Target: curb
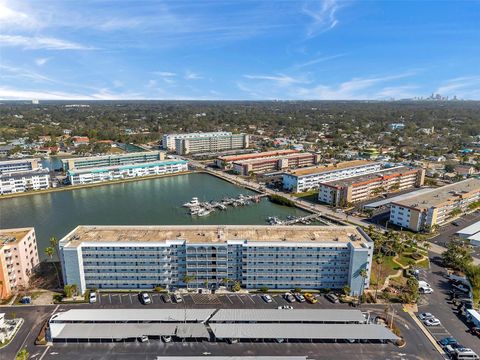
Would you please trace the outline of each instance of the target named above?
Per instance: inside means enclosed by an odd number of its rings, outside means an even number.
[[[443,350],[438,344],[437,342],[419,319],[417,318],[413,312],[409,311],[407,311],[407,312],[425,335],[439,353],[445,358],[446,354]]]

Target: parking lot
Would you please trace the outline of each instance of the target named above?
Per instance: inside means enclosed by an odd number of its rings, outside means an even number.
[[[263,300],[261,294],[232,293],[224,294],[195,294],[191,293],[182,295],[183,302],[177,304],[173,302],[169,303],[165,303],[162,299],[162,293],[149,293],[153,303],[147,305],[143,305],[140,300],[137,292],[120,293],[116,292],[99,292],[97,298],[97,303],[85,306],[98,307],[118,308],[131,307],[141,307],[145,306],[154,307],[188,307],[249,308],[275,308],[279,306],[291,305],[295,308],[336,307],[346,307],[349,305],[343,304],[334,304],[329,301],[322,295],[318,294],[314,294],[318,302],[315,305],[308,302],[300,303],[298,302],[290,303],[284,299],[282,293],[276,294],[271,294],[272,302],[268,303]]]
[[[449,299],[449,292],[451,287],[447,278],[445,277],[446,273],[445,269],[436,264],[439,257],[435,255],[431,260],[431,267],[430,271],[421,271],[420,275],[420,279],[428,282],[434,290],[433,294],[422,295],[418,305],[419,313],[428,312],[440,320],[441,324],[440,326],[427,327],[435,339],[439,340],[446,337],[453,337],[461,344],[478,352],[480,348],[480,339],[470,333],[467,325],[464,316],[458,314],[455,307]]]

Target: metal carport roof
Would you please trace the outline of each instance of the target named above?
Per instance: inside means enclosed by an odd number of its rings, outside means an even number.
[[[209,323],[216,322],[244,322],[248,321],[257,322],[302,322],[333,323],[337,322],[341,323],[346,322],[362,323],[366,321],[360,310],[319,309],[295,309],[291,310],[277,309],[221,309],[209,319]]]
[[[427,193],[436,189],[432,188],[422,188],[422,189],[414,191],[404,194],[385,199],[366,204],[363,205],[363,208],[376,208],[395,202],[407,199],[416,196]]]
[[[51,322],[137,322],[178,322],[187,321],[202,322],[207,320],[216,309],[72,309],[58,313],[51,317]]]
[[[72,324],[50,324],[51,335],[53,339],[122,339],[139,337],[144,335],[151,336],[157,336],[166,335],[171,336],[175,335],[176,324],[170,323],[165,323],[161,324],[157,323],[149,324],[144,323],[140,324],[128,323],[118,324],[80,323]]]
[[[311,339],[337,340],[346,339],[371,340],[397,340],[399,338],[384,326],[373,324],[272,324],[230,324],[212,323],[210,326],[216,338],[225,339]]]
[[[207,329],[205,325],[201,323],[185,323],[181,324],[178,324],[176,328],[176,336],[180,338],[210,338],[210,336]]]
[[[209,356],[208,359],[211,360],[307,360],[307,356]],[[159,360],[200,360],[200,359],[204,360],[207,358],[204,356],[164,356],[156,358]]]

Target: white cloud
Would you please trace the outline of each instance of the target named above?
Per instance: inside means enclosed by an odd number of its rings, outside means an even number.
[[[152,73],[161,77],[174,77],[178,74],[172,72],[162,71],[156,71]]]
[[[480,96],[480,76],[467,76],[465,77],[461,77],[455,78],[445,81],[439,86],[435,92],[444,96],[456,96],[460,98],[467,99],[478,99]]]
[[[185,73],[184,78],[187,80],[198,80],[203,79],[203,77],[196,73],[192,72],[188,70]]]
[[[120,100],[141,99],[145,99],[145,97],[138,93],[113,93],[108,89],[98,89],[94,93],[88,94],[70,93],[70,92],[50,90],[22,90],[5,87],[0,87],[0,99],[5,100],[28,100],[32,99],[47,100]]]
[[[30,37],[18,35],[0,35],[0,45],[6,46],[10,46],[19,47],[26,49],[35,49],[58,50],[92,50],[93,48],[85,46],[84,45],[56,38],[48,37],[36,36]]]
[[[293,68],[298,69],[306,67],[317,64],[323,62],[331,60],[345,56],[345,54],[335,54],[337,55],[324,56],[318,57],[308,61],[294,65]]]
[[[308,82],[305,79],[297,78],[282,74],[278,74],[280,75],[244,75],[245,78],[252,80],[257,80],[273,82],[281,86],[286,86],[297,83],[304,83]]]
[[[30,28],[35,27],[39,25],[36,19],[35,19],[30,15],[27,12],[13,8],[12,7],[7,0],[0,0],[0,25],[4,28],[15,26],[15,27],[26,28]],[[15,4],[17,5],[21,2],[17,2]]]
[[[328,31],[332,29],[338,24],[338,20],[336,17],[337,12],[341,6],[337,0],[323,0],[320,2],[315,2],[316,8],[313,8],[306,4],[304,5],[303,9],[303,13],[310,17],[312,19],[312,23],[308,26],[307,33],[307,37],[313,37],[321,33]]]
[[[46,64],[50,59],[51,58],[39,58],[35,59],[35,64],[38,66],[42,66]]]
[[[40,82],[56,82],[56,81],[48,77],[30,70],[23,68],[21,68],[0,64],[0,68],[2,71],[0,74],[0,78],[13,78],[17,80],[19,78],[23,78],[31,81]]]

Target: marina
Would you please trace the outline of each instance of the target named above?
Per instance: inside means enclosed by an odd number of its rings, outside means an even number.
[[[206,216],[217,210],[224,211],[231,207],[237,207],[248,206],[260,202],[262,197],[264,197],[267,195],[250,195],[240,194],[236,197],[224,197],[221,201],[216,201],[200,202],[197,197],[193,197],[191,201],[183,204],[183,207],[189,208],[190,215],[195,216]]]
[[[45,258],[44,250],[49,244],[50,237],[54,236],[59,239],[77,226],[82,224],[103,225],[190,225],[224,224],[229,225],[264,225],[266,217],[275,216],[284,219],[288,216],[302,217],[310,214],[302,209],[275,204],[262,197],[258,203],[253,203],[249,206],[236,206],[227,205],[228,210],[218,210],[206,216],[190,216],[182,205],[197,197],[199,202],[206,202],[212,199],[238,198],[240,194],[247,196],[255,196],[259,194],[213,176],[203,173],[190,174],[126,183],[115,184],[69,191],[40,194],[24,197],[4,199],[0,202],[0,228],[7,228],[35,226],[40,258]]]

